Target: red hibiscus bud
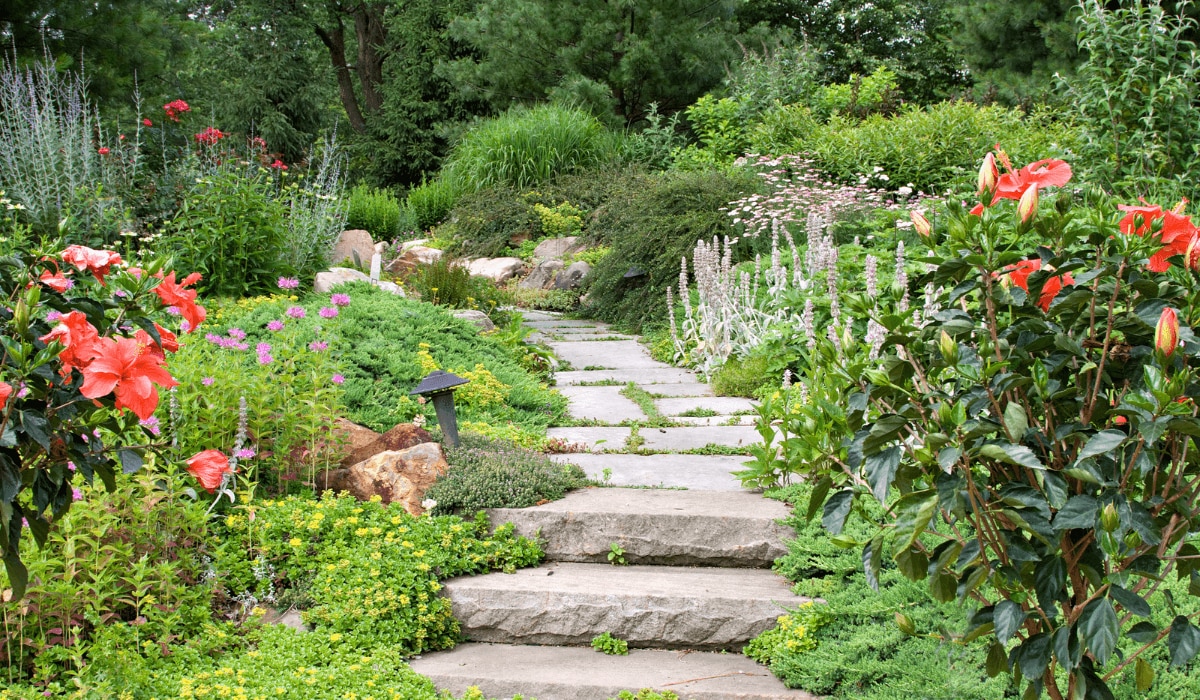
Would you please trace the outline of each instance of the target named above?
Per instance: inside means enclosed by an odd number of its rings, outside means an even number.
[[[212,493],[223,483],[225,472],[232,472],[228,459],[220,450],[211,449],[198,453],[187,461],[187,471],[195,477],[203,488]]]
[[[5,407],[9,398],[13,392],[13,387],[9,384],[5,382],[0,382],[0,411],[2,411]]]
[[[1022,195],[1018,203],[1017,210],[1021,223],[1026,223],[1036,214],[1039,201],[1038,187],[1034,186],[1030,186]]]
[[[932,226],[928,219],[920,212],[916,210],[910,210],[910,217],[915,229],[924,239],[928,240],[932,234]]]
[[[986,192],[991,192],[995,190],[999,177],[999,172],[994,154],[990,151],[985,157],[981,165],[978,176],[978,188],[977,193],[982,194]]]
[[[984,211],[984,207],[982,203],[976,205],[968,212],[974,216],[982,216]]]
[[[1156,326],[1154,340],[1156,349],[1161,352],[1167,357],[1171,356],[1179,344],[1179,325],[1176,310],[1170,307],[1163,309]]]

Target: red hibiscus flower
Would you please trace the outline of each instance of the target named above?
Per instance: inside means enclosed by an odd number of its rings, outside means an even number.
[[[1033,272],[1042,269],[1042,262],[1039,258],[1031,260],[1025,260],[1003,269],[1011,282],[1022,289],[1028,292],[1028,278]],[[1043,285],[1038,304],[1044,312],[1048,312],[1050,306],[1053,300],[1062,289],[1065,284],[1074,284],[1073,277],[1068,273],[1051,277]]]
[[[145,346],[137,340],[129,338],[112,339],[104,338],[97,345],[98,356],[83,370],[84,382],[80,390],[84,397],[96,399],[115,392],[117,410],[129,408],[142,420],[150,419],[157,407],[159,398],[156,385],[169,388],[178,384],[165,368],[162,358],[152,352],[144,352]]]
[[[47,286],[62,294],[73,286],[73,281],[67,278],[60,272],[51,273],[49,270],[45,270],[38,279]]]
[[[72,311],[61,318],[60,323],[53,328],[50,333],[40,338],[45,344],[55,340],[64,346],[59,355],[59,359],[63,366],[61,370],[62,377],[69,376],[73,368],[85,369],[98,354],[99,334],[81,311]]]
[[[1018,170],[1009,172],[1000,176],[992,203],[994,204],[1001,199],[1019,200],[1024,193],[1031,187],[1043,188],[1051,186],[1061,187],[1067,184],[1072,176],[1072,170],[1066,162],[1055,159],[1045,159],[1027,165]]]
[[[288,170],[288,166],[279,159],[275,159],[275,160],[269,167],[273,169],[284,171]]]
[[[197,479],[202,487],[211,494],[220,486],[224,479],[224,475],[233,471],[226,456],[218,450],[212,449],[198,453],[186,461],[187,471]]]
[[[139,329],[135,335],[135,339],[144,347],[146,352],[152,353],[165,361],[165,352],[177,352],[179,348],[179,344],[175,334],[155,323],[155,327],[158,332],[161,339],[161,344],[155,342],[148,332]]]
[[[95,250],[81,245],[69,245],[61,255],[63,260],[75,266],[78,270],[91,272],[103,287],[104,283],[104,276],[109,273],[111,265],[122,263],[120,254],[110,251]]]
[[[1162,224],[1159,234],[1164,246],[1150,258],[1147,268],[1154,272],[1166,272],[1169,268],[1169,258],[1174,255],[1187,255],[1192,242],[1200,234],[1200,230],[1192,222],[1190,218],[1176,211],[1164,211],[1160,206],[1144,204],[1140,205],[1119,205],[1119,209],[1127,213],[1118,223],[1119,231],[1126,235],[1146,236],[1151,233],[1155,222],[1161,220]]]
[[[13,387],[9,384],[5,382],[0,382],[0,411],[4,410],[5,407],[9,398],[13,392]]]
[[[164,305],[177,307],[188,324],[188,333],[193,331],[206,319],[206,312],[204,308],[196,304],[197,290],[185,289],[201,279],[200,273],[193,273],[189,275],[180,283],[175,283],[175,272],[171,271],[153,290],[159,297]]]

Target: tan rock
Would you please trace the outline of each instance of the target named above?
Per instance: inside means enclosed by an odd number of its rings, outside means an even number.
[[[578,243],[578,237],[573,236],[559,238],[547,239],[540,242],[536,247],[533,253],[534,262],[541,262],[551,260],[561,260],[566,256],[582,250],[583,246]]]
[[[342,418],[338,418],[334,425],[334,432],[339,443],[344,446],[345,451],[349,454],[353,454],[380,439],[381,435],[375,431]],[[343,463],[343,467],[357,462]]]
[[[472,277],[485,277],[498,284],[503,283],[514,276],[524,268],[524,261],[519,258],[509,257],[500,258],[482,258],[471,261],[467,267]]]
[[[392,273],[406,276],[414,273],[418,266],[434,264],[440,260],[444,254],[443,250],[421,246],[414,246],[406,249],[403,253],[388,264],[387,270]]]
[[[395,426],[384,434],[372,433],[374,437],[370,440],[353,447],[341,461],[341,466],[348,467],[367,460],[381,452],[392,451],[401,451],[423,443],[431,442],[432,438],[427,431],[410,423],[402,423]]]
[[[375,253],[375,244],[369,232],[363,230],[356,229],[343,231],[330,257],[330,262],[335,265],[348,261],[350,265],[359,266],[369,265],[372,257]]]
[[[382,452],[365,461],[346,468],[329,471],[317,477],[319,490],[329,489],[348,492],[360,500],[367,501],[378,494],[384,503],[401,503],[410,514],[419,515],[424,512],[421,504],[425,493],[438,477],[444,475],[449,466],[440,445],[429,441],[404,450]]]

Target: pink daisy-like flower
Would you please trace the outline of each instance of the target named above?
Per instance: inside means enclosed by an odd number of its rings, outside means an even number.
[[[260,365],[265,365],[273,363],[273,358],[270,354],[264,353],[263,354],[259,354],[257,358]]]
[[[272,351],[272,346],[268,343],[263,342],[257,344],[255,349],[257,354],[268,354]]]
[[[277,282],[278,287],[281,289],[296,289],[299,285],[299,280],[295,278],[280,277]]]
[[[336,385],[340,385],[344,383],[345,379],[342,374],[334,374],[331,378],[331,382]]]
[[[76,467],[74,463],[70,461],[67,464],[67,466],[68,470],[72,472],[76,471]]]
[[[301,319],[306,317],[306,311],[303,307],[297,306],[293,306],[287,309],[286,314],[288,316],[295,319]]]
[[[159,436],[161,432],[158,418],[156,416],[152,416],[139,422],[139,424],[152,434],[155,436]]]
[[[203,377],[201,381],[203,386],[210,386],[214,384],[216,378],[210,377]]]
[[[279,331],[283,329],[285,324],[282,320],[273,320],[267,323],[267,329],[273,332]]]
[[[53,311],[48,312],[46,318],[47,322],[51,322],[52,323],[60,320],[64,317],[60,312],[52,310]]]
[[[314,341],[308,345],[309,351],[316,352],[320,352],[326,350],[328,346],[327,342],[323,341]]]
[[[323,318],[333,318],[338,316],[339,312],[336,307],[322,307],[319,311],[319,315]]]
[[[181,315],[181,309],[177,306],[169,306],[166,308],[166,312],[171,315],[175,315],[176,316]]]
[[[340,293],[336,293],[331,296],[331,303],[338,307],[345,307],[350,305],[351,299],[348,294]]]

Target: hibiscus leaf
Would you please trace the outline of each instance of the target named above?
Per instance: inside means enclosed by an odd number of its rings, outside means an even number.
[[[1077,456],[1077,461],[1081,461],[1088,458],[1106,453],[1114,449],[1124,442],[1128,436],[1123,432],[1116,430],[1104,430],[1092,436],[1084,447]]]
[[[901,451],[898,446],[894,446],[877,454],[867,457],[864,465],[868,483],[870,484],[874,496],[881,502],[886,502],[889,489],[894,479],[901,460]]]
[[[132,474],[140,470],[144,463],[142,456],[134,450],[126,448],[118,450],[118,454],[122,465],[122,469],[125,474]]]

